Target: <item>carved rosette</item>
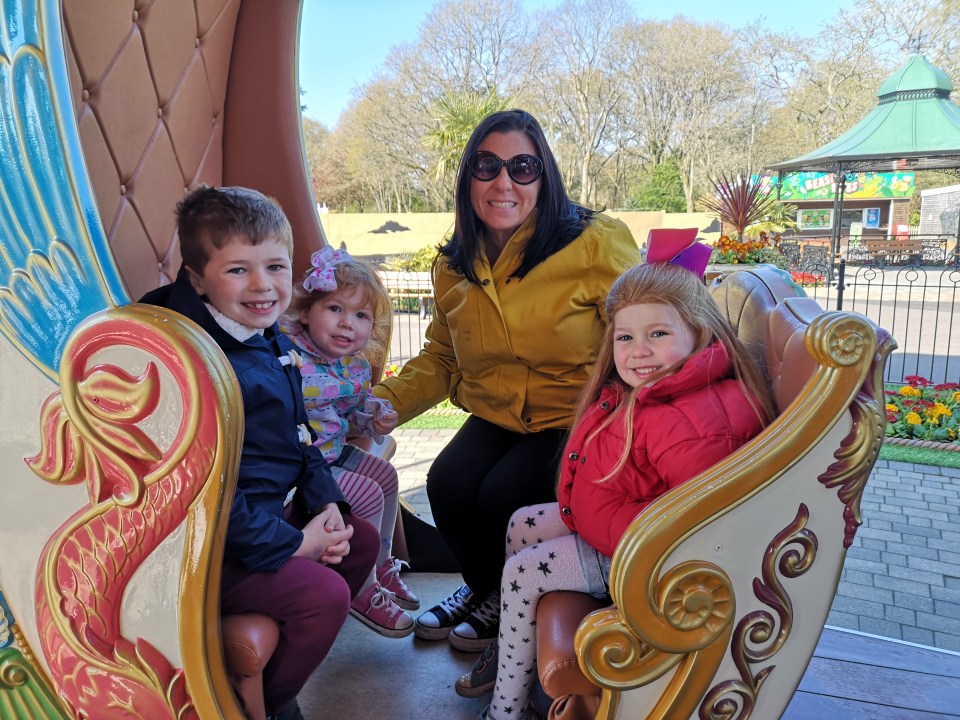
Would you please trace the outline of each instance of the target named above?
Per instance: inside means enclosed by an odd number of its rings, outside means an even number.
[[[751,716],[764,681],[774,669],[776,665],[769,665],[753,673],[751,666],[771,660],[787,641],[793,625],[793,609],[791,600],[780,580],[780,576],[791,579],[801,576],[812,566],[816,558],[818,543],[816,535],[806,527],[809,517],[808,507],[801,503],[795,519],[776,536],[767,547],[763,559],[761,572],[762,580],[754,577],[753,586],[755,596],[774,611],[776,617],[763,609],[749,613],[737,623],[731,642],[731,655],[740,675],[740,679],[724,681],[716,685],[706,694],[699,710],[700,720],[746,720]]]

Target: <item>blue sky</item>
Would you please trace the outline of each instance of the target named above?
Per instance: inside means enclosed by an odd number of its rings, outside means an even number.
[[[437,0],[304,0],[300,44],[300,85],[306,92],[303,101],[307,106],[306,115],[332,128],[350,101],[352,89],[368,81],[382,65],[393,45],[416,42],[420,26]],[[681,0],[677,3],[653,2],[649,0],[630,0],[640,17],[665,19],[679,13],[703,21],[721,22],[733,27],[742,26],[761,16],[765,18],[768,26],[777,31],[794,30],[809,37],[826,21],[834,17],[841,8],[853,8],[853,0],[805,0],[801,3],[777,1],[760,3],[753,0]],[[558,6],[561,0],[522,0],[529,10]]]

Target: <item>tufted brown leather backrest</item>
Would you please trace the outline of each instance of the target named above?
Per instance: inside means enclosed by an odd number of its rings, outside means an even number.
[[[299,4],[296,0],[63,0],[62,9],[72,94],[86,165],[95,193],[103,225],[129,293],[134,298],[174,277],[180,264],[173,208],[187,190],[199,184],[251,186],[278,199],[292,223],[296,245],[295,266],[302,270],[310,253],[323,242],[302,153],[296,59]]]
[[[796,287],[788,283],[775,271],[768,267],[733,272],[722,282],[711,289],[713,296],[737,331],[738,336],[752,354],[755,364],[763,369],[768,380],[777,413],[781,412],[798,394],[815,369],[813,360],[804,347],[806,326],[821,310],[813,300],[803,297],[795,297]],[[789,298],[783,303],[779,302],[784,298]]]

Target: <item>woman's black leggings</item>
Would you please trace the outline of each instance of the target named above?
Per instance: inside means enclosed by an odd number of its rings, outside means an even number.
[[[546,430],[530,434],[522,434],[507,430],[472,415],[436,458],[427,475],[427,492],[436,526],[459,562],[464,581],[481,599],[499,587],[503,567],[506,529],[512,513],[520,507],[555,500],[555,485],[560,456],[567,434],[567,430]]]

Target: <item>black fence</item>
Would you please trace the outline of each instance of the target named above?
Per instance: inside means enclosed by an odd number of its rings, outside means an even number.
[[[867,316],[895,338],[899,347],[889,358],[884,379],[888,382],[902,382],[907,375],[919,375],[935,383],[960,382],[960,315],[960,262],[946,265],[905,264],[886,262],[884,257],[865,264],[855,265],[845,261],[813,263],[795,267],[794,277],[823,308],[855,311]]]
[[[926,255],[913,256],[913,263],[895,253],[871,256],[869,260],[833,262],[825,246],[807,245],[793,257],[790,245],[782,249],[790,262],[795,281],[825,309],[851,310],[866,315],[895,338],[899,346],[887,362],[885,378],[886,382],[901,382],[908,375],[919,375],[934,383],[960,382],[960,257],[957,253],[955,239],[929,238],[929,245],[936,254],[937,263],[928,263]],[[400,365],[418,354],[423,345],[426,328],[432,318],[429,305],[409,303],[397,306],[400,311],[395,313],[388,365]],[[408,294],[402,279],[392,277],[387,289],[399,295]]]

